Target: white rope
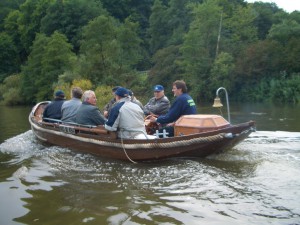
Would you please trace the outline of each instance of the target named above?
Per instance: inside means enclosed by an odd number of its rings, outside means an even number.
[[[133,161],[128,155],[125,149],[123,141],[123,139],[122,135],[123,137],[122,132],[120,136],[121,136],[121,142],[123,150],[125,154],[129,161],[135,164],[137,164],[137,162]]]

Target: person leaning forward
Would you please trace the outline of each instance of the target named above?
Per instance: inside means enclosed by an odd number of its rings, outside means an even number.
[[[155,85],[153,89],[154,93],[154,97],[152,97],[149,101],[144,107],[144,114],[147,115],[153,114],[158,116],[167,113],[170,107],[170,103],[169,99],[165,96],[164,91],[164,87],[161,85]]]
[[[168,133],[169,131],[169,136],[174,136],[174,125],[176,121],[177,120],[183,115],[189,115],[196,114],[197,112],[196,105],[194,101],[191,96],[187,94],[187,88],[185,82],[182,80],[176,80],[173,84],[172,92],[176,98],[170,109],[167,114],[156,117],[152,116],[150,119],[151,122],[154,122],[162,124],[167,124],[167,126],[160,129],[160,133],[163,129],[166,129]]]
[[[86,125],[90,125],[94,126],[103,125],[107,121],[101,113],[98,107],[96,107],[96,103],[97,99],[95,95],[94,91],[88,90],[84,92],[83,97],[83,101],[76,113],[76,123]]]
[[[144,122],[144,115],[143,111],[140,106],[132,102],[131,101],[128,90],[120,86],[115,93],[117,102],[111,110],[108,120],[105,124],[105,129],[112,131],[118,131],[118,137],[120,138],[129,139],[136,138],[140,135],[146,134]]]

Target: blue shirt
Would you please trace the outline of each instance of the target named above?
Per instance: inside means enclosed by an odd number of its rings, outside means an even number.
[[[167,114],[159,116],[156,122],[163,124],[171,123],[176,121],[178,119],[183,115],[190,115],[195,114],[197,113],[196,109],[196,105],[194,101],[191,96],[186,93],[184,93],[179,96],[175,100]]]

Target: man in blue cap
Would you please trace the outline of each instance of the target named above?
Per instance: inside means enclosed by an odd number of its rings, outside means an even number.
[[[163,115],[160,116],[156,118],[152,116],[150,119],[151,122],[155,122],[161,124],[167,124],[167,125],[159,130],[161,131],[165,128],[169,134],[169,138],[170,137],[174,136],[174,125],[176,121],[177,120],[183,115],[192,115],[197,113],[196,105],[194,101],[191,96],[187,94],[187,88],[186,83],[182,80],[176,80],[173,84],[172,92],[176,98],[167,114]]]
[[[61,90],[59,90],[55,92],[55,97],[53,101],[49,104],[46,107],[43,113],[43,120],[46,122],[57,122],[54,120],[60,120],[62,116],[61,110],[62,106],[65,100],[65,95],[63,91]]]
[[[153,89],[154,93],[154,97],[152,97],[149,101],[144,107],[144,114],[147,115],[155,115],[157,116],[162,115],[167,113],[170,107],[170,103],[169,99],[165,96],[164,91],[164,87],[161,85],[155,85]]]
[[[132,139],[136,138],[141,135],[146,134],[144,122],[144,114],[142,109],[136,104],[131,101],[128,90],[120,86],[115,93],[116,102],[111,110],[109,115],[108,120],[105,124],[105,128],[110,131],[118,131],[118,137],[126,139]]]

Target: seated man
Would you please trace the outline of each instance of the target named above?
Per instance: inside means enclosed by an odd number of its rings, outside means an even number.
[[[158,116],[167,113],[170,107],[170,103],[169,99],[165,96],[164,91],[164,87],[161,85],[155,85],[153,91],[154,89],[154,95],[144,107],[144,114],[147,115],[153,114]]]
[[[86,125],[90,125],[94,126],[103,125],[106,121],[106,120],[96,105],[97,98],[96,97],[94,91],[89,90],[84,92],[83,97],[83,101],[76,114],[76,123]]]
[[[110,112],[108,120],[105,124],[105,128],[110,131],[118,131],[118,137],[128,139],[136,138],[138,136],[146,133],[144,122],[144,114],[141,108],[136,104],[131,101],[128,90],[120,86],[115,93],[116,97],[116,103]]]
[[[50,119],[60,120],[62,116],[61,111],[62,104],[64,103],[65,99],[65,95],[63,91],[59,90],[55,92],[55,97],[53,101],[49,104],[46,107],[43,113],[43,121],[48,122],[56,122],[53,120]],[[50,120],[46,119],[49,118]]]
[[[151,122],[154,122],[162,124],[167,124],[167,127],[164,127],[160,129],[160,134],[163,129],[166,129],[169,133],[168,137],[174,136],[174,125],[177,119],[178,119],[183,115],[187,115],[196,114],[196,106],[194,101],[191,96],[187,94],[187,88],[185,82],[181,80],[176,80],[173,84],[172,92],[176,98],[170,109],[167,114],[159,116],[157,119],[153,115],[150,119]]]
[[[128,90],[130,98],[131,98],[131,102],[132,102],[140,106],[140,107],[143,111],[143,104],[135,97],[134,93],[130,90]]]
[[[81,98],[83,94],[83,92],[81,88],[79,87],[73,87],[71,93],[72,99],[69,100],[64,102],[61,109],[62,113],[62,118],[60,119],[64,122],[75,122],[76,120],[76,113],[78,109],[81,105]]]
[[[105,105],[103,110],[103,114],[105,118],[108,118],[110,111],[115,103],[116,103],[115,95],[115,91],[121,86],[116,86],[112,88],[112,94],[114,97]]]

